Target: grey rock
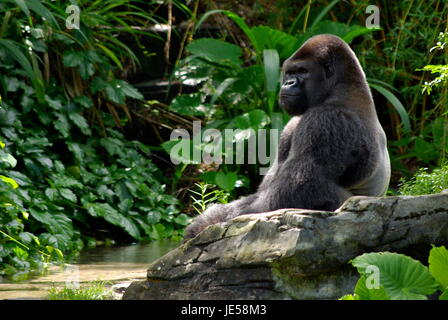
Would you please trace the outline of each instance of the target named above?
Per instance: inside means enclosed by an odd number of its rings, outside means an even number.
[[[122,299],[335,299],[352,292],[359,276],[348,261],[365,252],[390,251],[408,254],[418,259],[426,259],[431,245],[448,244],[448,193],[431,195],[377,198],[367,197],[351,197],[335,212],[293,209],[283,209],[268,213],[244,215],[227,222],[210,226],[198,235],[149,265],[146,280],[133,282],[126,291]]]

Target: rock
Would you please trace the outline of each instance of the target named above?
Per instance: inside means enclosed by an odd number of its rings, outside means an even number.
[[[210,226],[198,235],[149,265],[146,280],[133,282],[126,291],[122,299],[335,299],[352,292],[359,276],[348,261],[365,252],[386,251],[405,253],[416,258],[426,259],[431,245],[448,244],[448,193],[431,195],[377,198],[367,197],[351,197],[335,212],[293,209],[284,209],[268,213],[244,215],[227,222]]]

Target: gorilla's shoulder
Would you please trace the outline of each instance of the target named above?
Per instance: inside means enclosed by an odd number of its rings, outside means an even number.
[[[317,121],[322,124],[328,123],[329,124],[334,123],[334,121],[338,121],[349,122],[357,122],[361,120],[357,113],[350,109],[342,105],[335,105],[323,105],[311,108],[302,116],[302,121],[309,121],[307,120]]]

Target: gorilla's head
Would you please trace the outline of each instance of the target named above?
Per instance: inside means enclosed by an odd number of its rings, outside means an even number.
[[[350,83],[350,86],[360,78],[360,72],[364,76],[356,57],[350,48],[343,40],[336,36],[324,34],[315,36],[306,41],[293,55],[284,62],[283,67],[283,79],[279,97],[279,105],[291,115],[300,115],[310,108],[323,102],[334,93],[334,89],[336,84]]]

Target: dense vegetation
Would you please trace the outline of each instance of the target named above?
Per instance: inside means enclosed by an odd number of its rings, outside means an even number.
[[[189,219],[186,215],[179,212],[176,199],[165,191],[164,176],[149,158],[150,148],[141,142],[127,140],[119,130],[131,118],[119,117],[119,110],[127,114],[126,98],[142,100],[143,96],[126,81],[118,77],[127,64],[137,63],[136,57],[126,44],[115,38],[117,31],[131,35],[155,36],[151,34],[129,28],[129,24],[143,26],[154,21],[152,16],[136,6],[140,1],[81,1],[80,29],[65,29],[65,4],[61,2],[42,1],[10,2],[0,3],[0,14],[2,18],[0,44],[0,65],[2,106],[0,110],[1,168],[0,260],[0,274],[7,274],[40,266],[50,258],[78,251],[84,246],[96,245],[94,240],[178,238]]]
[[[170,132],[176,128],[186,128],[191,132],[193,120],[199,121],[204,129],[239,129],[232,144],[247,143],[257,129],[280,129],[289,119],[277,106],[279,68],[283,61],[310,36],[321,33],[334,33],[350,43],[360,60],[372,89],[380,119],[388,135],[393,174],[390,194],[417,194],[439,192],[448,187],[445,162],[448,148],[447,24],[448,2],[438,0],[380,1],[381,19],[378,28],[365,28],[367,1],[315,1],[269,0],[237,5],[232,1],[177,1],[153,2],[134,0],[70,1],[80,7],[79,28],[67,28],[67,22],[77,24],[65,1],[35,0],[22,1],[8,0],[0,2],[0,275],[41,267],[50,260],[76,253],[84,247],[103,242],[180,238],[190,216],[202,211],[206,204],[215,201],[226,202],[253,189],[260,180],[259,169],[268,165],[258,158],[258,164],[206,164],[197,162],[182,153],[175,156],[185,162],[175,166],[170,163],[168,154],[176,141],[170,141]],[[162,95],[137,89],[142,87],[135,82],[155,79],[171,81]],[[211,144],[194,145],[188,139],[189,147],[207,150]],[[410,178],[421,166],[433,172],[419,170],[415,178]]]

